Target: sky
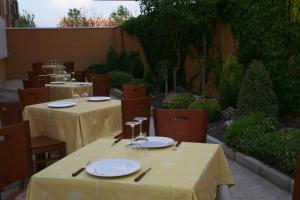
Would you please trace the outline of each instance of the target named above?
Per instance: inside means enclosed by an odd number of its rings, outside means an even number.
[[[30,13],[35,15],[35,22],[38,27],[57,27],[60,18],[67,15],[69,8],[76,8],[78,9],[83,8],[87,13],[87,17],[101,17],[108,18],[111,12],[115,11],[119,5],[123,5],[130,11],[133,16],[138,16],[140,13],[139,4],[135,1],[104,1],[82,0],[18,0],[19,6],[19,11],[22,15],[23,9]]]

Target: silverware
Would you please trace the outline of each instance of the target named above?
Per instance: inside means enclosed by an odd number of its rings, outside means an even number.
[[[173,150],[177,150],[181,143],[181,141],[177,141],[176,145],[171,149]]]
[[[113,146],[122,140],[122,138],[118,138],[120,139],[115,140],[111,146],[112,147]]]
[[[72,172],[72,177],[76,177],[78,175],[83,171],[85,170],[88,165],[92,163],[92,161],[88,161],[85,167],[83,167],[79,169],[73,173]]]
[[[152,168],[151,167],[149,168],[145,171],[143,172],[134,179],[135,182],[137,182],[143,178]]]

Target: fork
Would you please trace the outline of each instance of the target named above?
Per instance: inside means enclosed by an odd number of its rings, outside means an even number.
[[[179,146],[181,143],[181,141],[177,141],[176,145],[174,146],[173,146],[172,150],[177,150]]]
[[[79,169],[73,173],[72,172],[72,177],[76,177],[78,175],[83,171],[85,170],[88,165],[92,163],[92,161],[88,161],[85,167],[83,167]]]

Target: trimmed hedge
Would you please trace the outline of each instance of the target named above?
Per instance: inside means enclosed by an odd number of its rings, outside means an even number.
[[[136,85],[145,85],[147,89],[148,94],[149,93],[152,93],[154,91],[154,87],[153,84],[150,83],[145,81],[146,80],[140,79],[134,79],[129,82]]]
[[[195,101],[196,99],[193,94],[189,93],[181,93],[176,95],[171,98],[171,102],[166,105],[165,106],[172,109],[187,109],[191,103]]]
[[[112,78],[112,87],[115,88],[121,89],[123,84],[129,83],[133,78],[133,76],[132,75],[122,71],[112,71],[107,74]]]
[[[296,158],[300,153],[300,129],[290,129],[284,130],[279,128],[278,122],[273,118],[267,117],[266,113],[258,112],[254,112],[240,117],[233,122],[230,126],[225,129],[224,140],[227,145],[235,150],[253,157],[275,168],[276,169],[293,177],[296,164]]]
[[[221,109],[219,104],[218,103],[215,99],[199,99],[201,100],[197,100],[190,104],[191,105],[187,108],[190,110],[206,110],[208,111],[209,121],[214,121],[218,119],[219,118]]]
[[[219,100],[222,107],[223,108],[225,108],[229,106],[236,107],[237,100],[239,93],[241,85],[243,73],[241,67],[238,62],[237,58],[232,56],[229,56],[226,61],[226,62],[223,67],[223,70],[220,82],[220,87],[219,85],[220,91],[220,100]]]
[[[257,111],[266,113],[269,116],[278,117],[278,106],[277,97],[274,91],[273,92],[273,87],[271,79],[269,73],[265,68],[261,62],[254,60],[250,65],[243,80],[239,95],[237,104],[238,114],[240,116],[244,114],[253,112],[257,112]]]

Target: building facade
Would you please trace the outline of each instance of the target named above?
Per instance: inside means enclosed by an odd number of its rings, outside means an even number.
[[[18,26],[19,18],[19,11],[18,4],[17,0],[0,0],[0,18],[1,16],[4,20],[6,24],[6,27],[14,27]]]

